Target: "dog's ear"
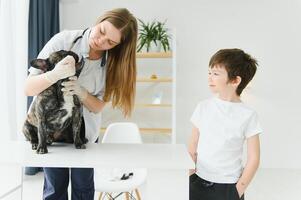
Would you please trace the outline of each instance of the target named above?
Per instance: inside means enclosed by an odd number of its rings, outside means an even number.
[[[46,72],[48,68],[48,66],[46,60],[42,59],[35,59],[30,62],[30,63],[32,67],[42,70],[44,72]]]
[[[76,53],[72,51],[68,51],[67,54],[73,56],[74,60],[75,58],[75,63],[78,63],[79,61],[79,57]]]

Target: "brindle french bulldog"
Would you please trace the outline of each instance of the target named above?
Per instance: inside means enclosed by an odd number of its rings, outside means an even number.
[[[65,95],[61,90],[63,87],[62,82],[69,80],[66,78],[58,81],[37,95],[29,111],[23,127],[23,132],[27,140],[31,142],[33,151],[34,149],[39,154],[48,153],[47,146],[54,142],[61,142],[74,143],[77,149],[84,149],[87,141],[84,135],[84,122],[82,116],[82,105],[79,99],[76,95],[71,96]],[[63,50],[52,53],[47,59],[36,59],[31,61],[31,66],[43,70],[44,72],[51,71],[57,63],[68,55],[73,56],[76,62],[76,72],[75,76],[79,76],[83,66],[83,62],[79,62],[79,58],[77,54],[71,51],[66,51]]]

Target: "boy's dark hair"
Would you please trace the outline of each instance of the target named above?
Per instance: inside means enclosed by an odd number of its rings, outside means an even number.
[[[230,81],[235,80],[237,76],[241,76],[241,81],[239,85],[236,90],[236,94],[240,96],[243,90],[252,79],[254,76],[256,72],[258,64],[256,60],[242,50],[240,49],[222,49],[218,51],[211,57],[209,64],[209,67],[212,68],[217,65],[221,65],[224,66],[228,74],[229,80]]]

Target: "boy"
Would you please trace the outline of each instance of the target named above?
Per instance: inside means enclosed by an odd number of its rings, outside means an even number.
[[[240,97],[241,93],[254,76],[257,68],[257,61],[240,49],[222,49],[213,55],[209,63],[209,68],[208,83],[211,91],[217,94],[216,97],[202,101],[198,104],[191,118],[193,129],[189,144],[189,152],[196,164],[196,168],[190,177],[190,200],[235,200],[244,199],[244,194],[246,189],[253,177],[259,165],[260,155],[259,135],[262,131],[259,124],[256,112],[241,102]],[[243,145],[246,140],[247,146],[247,161],[245,167],[242,166],[242,161]]]

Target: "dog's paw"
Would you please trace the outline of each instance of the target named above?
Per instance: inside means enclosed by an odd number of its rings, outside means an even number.
[[[84,138],[83,141],[84,144],[88,143],[88,139],[86,138]]]
[[[86,149],[86,148],[85,144],[79,143],[77,144],[75,144],[75,148],[78,149]]]
[[[37,152],[36,150],[37,154],[44,154],[48,153],[48,150],[46,146],[45,147],[39,146],[37,148]]]
[[[37,148],[38,144],[34,143],[32,145],[32,150],[37,150]]]
[[[53,142],[53,138],[49,137],[47,137],[46,143],[47,145],[51,145]]]

